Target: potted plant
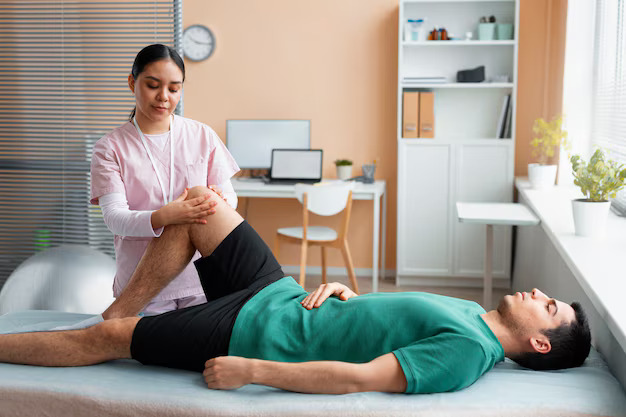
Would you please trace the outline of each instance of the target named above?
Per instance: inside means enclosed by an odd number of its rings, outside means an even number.
[[[352,166],[353,164],[351,160],[345,159],[336,159],[335,163],[337,171],[337,178],[344,180],[350,179],[352,176]]]
[[[602,150],[597,149],[590,159],[588,165],[579,155],[575,155],[570,158],[574,177],[574,184],[578,186],[586,198],[572,200],[575,231],[576,235],[580,236],[601,237],[606,233],[606,222],[610,206],[609,198],[614,198],[616,194],[626,183],[626,168],[612,160],[606,160]]]
[[[529,180],[533,188],[538,189],[545,189],[551,187],[555,184],[557,169],[557,165],[548,165],[548,161],[555,155],[556,149],[563,145],[567,146],[567,133],[562,127],[563,117],[555,117],[549,122],[541,118],[536,119],[533,125],[533,129],[534,137],[530,143],[532,148],[532,157],[538,163],[532,163],[528,165],[528,172]]]

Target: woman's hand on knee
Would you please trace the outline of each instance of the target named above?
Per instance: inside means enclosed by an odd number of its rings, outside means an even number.
[[[215,207],[218,203],[215,201],[211,200],[211,195],[204,195],[186,200],[188,193],[188,189],[186,189],[179,197],[153,213],[151,218],[153,228],[156,229],[169,225],[176,224],[206,224],[206,217],[215,213]]]

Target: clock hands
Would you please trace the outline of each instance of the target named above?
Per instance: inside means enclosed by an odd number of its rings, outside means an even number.
[[[195,39],[190,35],[189,36],[189,40],[190,40],[195,43],[203,45],[209,45],[213,42],[209,41],[203,41]]]

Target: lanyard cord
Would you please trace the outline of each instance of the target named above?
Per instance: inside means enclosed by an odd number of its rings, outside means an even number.
[[[164,205],[167,205],[173,199],[174,169],[174,148],[173,144],[174,140],[174,136],[173,115],[170,121],[170,176],[169,199],[158,169],[151,152],[146,142],[144,135],[135,119],[137,118],[133,118],[133,122],[139,134],[141,140],[150,160],[156,175],[163,194]]]

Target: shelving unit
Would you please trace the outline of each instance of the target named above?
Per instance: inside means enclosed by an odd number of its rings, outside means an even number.
[[[397,253],[396,285],[408,284],[473,286],[480,285],[483,272],[484,228],[476,225],[458,223],[455,206],[457,201],[511,202],[513,195],[518,42],[519,0],[402,0],[399,7],[397,108],[398,180]],[[403,91],[434,91],[435,137],[431,139],[402,138]],[[426,28],[445,27],[449,34],[462,39],[467,31],[472,31],[474,40],[428,41],[404,41],[403,36],[405,20],[426,18]],[[511,230],[503,227],[495,233],[494,274],[496,285],[508,285],[510,266]],[[480,17],[492,15],[501,23],[514,23],[514,40],[477,41],[477,27]],[[510,138],[500,139],[497,130],[503,101],[507,94],[511,94],[512,117]],[[474,68],[485,65],[486,83],[456,83],[456,71]],[[436,77],[446,77],[446,83],[404,83],[404,77]],[[488,82],[499,76],[507,76],[510,82]]]

